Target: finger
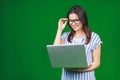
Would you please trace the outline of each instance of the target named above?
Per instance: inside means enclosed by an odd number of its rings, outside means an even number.
[[[69,19],[66,18],[62,18],[59,20],[65,21]]]
[[[68,21],[65,21],[64,24],[66,25]]]
[[[67,18],[60,18],[58,22],[59,26],[63,24],[65,24],[65,26],[68,20]]]

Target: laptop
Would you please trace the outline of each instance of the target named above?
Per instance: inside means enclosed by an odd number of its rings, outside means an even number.
[[[52,67],[57,68],[84,68],[88,67],[87,59],[86,56],[85,45],[81,44],[77,45],[72,45],[74,44],[70,45],[61,44],[59,45],[47,45],[47,49],[49,57],[51,64]]]

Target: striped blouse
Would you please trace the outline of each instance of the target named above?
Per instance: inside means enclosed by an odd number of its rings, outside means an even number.
[[[77,72],[69,70],[67,70],[63,68],[62,71],[62,73],[61,80],[96,80],[94,73],[94,69],[93,71],[85,72]],[[88,65],[90,65],[92,62],[92,54],[93,50],[95,50],[102,42],[99,36],[99,35],[94,32],[92,32],[91,37],[91,38],[90,42],[86,45],[85,45],[87,58]],[[86,36],[82,36],[80,39],[73,37],[75,38],[73,38],[71,43],[67,41],[68,36],[70,32],[64,32],[61,37],[64,41],[64,43],[69,45],[72,44],[85,44],[85,43],[86,39]]]

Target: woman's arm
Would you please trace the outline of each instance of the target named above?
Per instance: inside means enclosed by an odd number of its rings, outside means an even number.
[[[93,52],[93,60],[91,65],[87,68],[81,69],[71,68],[67,68],[67,70],[71,70],[81,72],[91,71],[99,67],[100,63],[100,57],[101,49],[101,45],[99,45]]]
[[[54,41],[54,45],[61,44],[65,43],[64,42],[61,38],[62,30],[58,30],[56,34],[55,40]]]
[[[90,67],[83,69],[81,69],[81,72],[94,70],[95,69],[99,67],[100,65],[100,59],[101,49],[101,45],[99,45],[93,52],[93,60],[91,65],[90,66]]]
[[[64,44],[64,42],[61,38],[61,36],[62,32],[65,27],[67,22],[67,18],[61,18],[58,23],[58,28],[54,42],[54,45],[60,44]]]

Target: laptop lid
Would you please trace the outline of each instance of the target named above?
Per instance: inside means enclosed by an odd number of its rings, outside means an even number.
[[[87,60],[86,56],[85,47],[86,46],[82,45],[78,44],[80,45],[47,45],[47,49],[48,51],[49,57],[51,64],[52,67],[60,68],[64,68],[62,67],[67,68],[83,68],[88,67]]]

